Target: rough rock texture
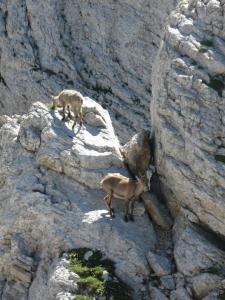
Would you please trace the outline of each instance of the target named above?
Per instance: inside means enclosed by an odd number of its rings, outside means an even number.
[[[173,223],[168,211],[165,206],[163,202],[159,200],[157,196],[154,194],[150,192],[146,192],[142,194],[142,199],[147,212],[148,212],[149,215],[155,223],[164,229],[168,229],[172,226],[172,222]]]
[[[181,288],[179,288],[171,292],[170,296],[170,300],[192,300],[192,298],[191,298],[186,290],[187,289]]]
[[[192,276],[204,271],[207,272],[207,270],[213,267],[219,270],[225,267],[225,252],[217,247],[217,241],[215,237],[207,236],[207,233],[200,229],[192,225],[189,225],[182,229],[179,223],[175,225],[181,228],[177,229],[180,231],[179,234],[175,234],[174,249],[174,256],[176,264],[178,271],[187,276]]]
[[[202,274],[195,276],[192,280],[192,287],[194,294],[198,299],[202,299],[205,295],[206,296],[213,290],[219,286],[223,278],[215,274],[206,273],[202,273]]]
[[[189,1],[185,0],[180,2],[177,9],[171,14],[154,67],[153,78],[153,98],[151,110],[156,142],[156,156],[157,170],[164,185],[164,191],[171,203],[175,200],[183,207],[193,213],[196,217],[196,221],[203,223],[215,231],[224,235],[225,231],[225,207],[224,203],[225,191],[225,179],[224,175],[225,169],[225,94],[224,90],[225,82],[224,78],[225,70],[225,36],[224,1],[212,0],[197,0]]]
[[[131,140],[127,142],[124,146],[120,148],[121,153],[124,159],[124,162],[132,174],[139,177],[145,175],[151,161],[152,156],[150,144],[150,132],[145,130],[143,130],[143,131],[139,133],[134,135]]]
[[[135,218],[135,222],[125,223],[122,218],[123,212],[123,205],[120,201],[116,204],[117,218],[111,219],[104,205],[103,198],[103,192],[99,190],[98,182],[103,174],[114,171],[126,174],[119,150],[119,143],[114,133],[109,115],[101,106],[90,99],[86,97],[84,107],[85,114],[93,113],[104,121],[104,126],[100,127],[98,121],[96,126],[85,123],[81,128],[78,124],[72,132],[73,121],[63,123],[58,111],[49,110],[46,106],[38,102],[33,105],[26,115],[1,118],[0,137],[1,152],[0,161],[0,251],[1,255],[0,266],[0,293],[4,300],[16,299],[20,300],[57,299],[53,296],[45,297],[56,285],[59,293],[55,272],[52,263],[57,260],[61,252],[78,247],[88,247],[100,250],[115,262],[118,275],[133,286],[138,294],[141,288],[141,282],[150,273],[146,257],[147,251],[154,249],[156,237],[153,228],[146,214]],[[69,286],[64,292],[70,293],[73,287]],[[63,294],[60,299],[66,299]]]
[[[164,275],[166,276],[161,276],[160,279],[160,281],[162,288],[169,290],[174,290],[175,288],[175,283],[174,279],[172,275]]]
[[[149,263],[149,264],[157,276],[161,276],[170,274],[172,270],[171,266],[171,262],[165,257],[152,253],[154,252],[149,251],[147,255],[147,259]]]
[[[127,141],[133,132],[149,126],[149,102],[151,98],[151,74],[152,64],[159,46],[162,29],[165,19],[178,0],[138,0],[101,1],[47,0],[20,0],[16,1],[0,0],[0,113],[12,114],[24,112],[33,101],[50,101],[49,94],[56,94],[63,88],[77,88],[87,96],[93,96],[110,109],[118,132],[123,140]]]
[[[164,295],[162,291],[159,291],[161,290],[155,287],[150,286],[149,288],[150,292],[151,299],[154,300],[168,300],[168,298]]]
[[[47,294],[43,295],[43,299],[60,299],[67,296],[68,298],[68,292],[70,296],[71,295],[75,294],[77,292],[78,288],[77,284],[74,279],[74,276],[79,277],[77,274],[73,273],[68,270],[69,262],[69,261],[64,258],[57,258],[50,266],[48,273],[48,280],[47,278],[48,285],[48,289],[46,289],[46,293]]]

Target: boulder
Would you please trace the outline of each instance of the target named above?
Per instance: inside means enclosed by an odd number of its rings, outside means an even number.
[[[155,287],[152,287],[151,284],[149,288],[151,299],[154,300],[168,300],[168,299],[163,292],[159,289]]]
[[[179,288],[171,292],[170,296],[170,300],[192,300],[192,299],[189,295],[186,289],[184,288]]]
[[[172,220],[167,209],[163,203],[159,201],[159,200],[156,195],[150,192],[146,192],[141,195],[143,200],[145,208],[149,215],[155,223],[164,229],[169,229],[172,225]]]
[[[202,273],[192,278],[192,288],[195,296],[199,299],[201,299],[208,295],[210,292],[220,286],[222,279],[222,277],[215,274],[206,273]]]
[[[134,135],[130,141],[126,143],[123,147],[120,148],[121,153],[124,159],[124,161],[130,172],[135,176],[145,175],[148,168],[152,158],[152,155],[150,145],[150,132],[146,130]]]

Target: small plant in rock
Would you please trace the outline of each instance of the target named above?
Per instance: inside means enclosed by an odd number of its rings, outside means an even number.
[[[218,295],[218,298],[221,300],[225,300],[225,292],[224,291]]]
[[[225,87],[224,80],[224,76],[222,75],[219,75],[215,76],[210,76],[210,80],[209,83],[203,82],[207,85],[216,91],[217,91],[218,94],[221,98],[222,96],[222,94]]]
[[[221,274],[220,270],[216,267],[209,267],[208,269],[204,270],[204,272],[217,275],[221,275]]]
[[[55,110],[56,108],[56,107],[53,102],[49,104],[48,107],[50,109]]]
[[[214,44],[212,43],[214,42],[208,39],[204,39],[201,41],[200,42],[202,46],[213,47]]]
[[[77,285],[78,283],[79,295],[75,295],[74,299],[83,300],[90,300],[95,299],[91,297],[104,297],[107,299],[111,298],[117,300],[131,300],[132,289],[120,279],[115,275],[115,269],[114,264],[110,259],[105,259],[100,251],[93,251],[87,248],[81,248],[72,250],[68,254],[68,258],[70,262],[69,270],[79,275],[80,279],[76,279]],[[108,275],[108,280],[105,280],[103,277],[104,270]],[[90,257],[86,258],[85,255],[88,251],[91,253]]]
[[[201,46],[200,47],[198,51],[201,53],[204,53],[208,51],[208,48],[205,47],[213,47],[214,44],[212,43],[214,42],[208,39],[204,39],[200,41]]]
[[[225,164],[225,156],[223,155],[215,155],[215,160],[221,162]]]
[[[76,295],[74,299],[75,300],[95,300],[95,298],[83,295]]]

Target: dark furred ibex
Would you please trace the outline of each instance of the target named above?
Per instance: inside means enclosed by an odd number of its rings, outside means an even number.
[[[125,203],[124,219],[127,223],[128,219],[128,214],[132,222],[133,220],[133,215],[134,203],[143,192],[145,188],[145,182],[144,178],[137,178],[137,180],[132,179],[117,173],[112,173],[107,175],[101,180],[100,184],[101,188],[107,193],[104,200],[111,216],[111,218],[115,216],[113,207],[111,207],[112,197],[123,199]]]
[[[63,90],[56,96],[50,96],[53,100],[53,107],[60,106],[64,107],[63,108],[63,116],[62,120],[66,120],[65,119],[66,108],[68,111],[68,117],[71,118],[71,111],[73,112],[74,116],[74,123],[72,128],[74,128],[78,117],[81,126],[83,122],[82,106],[84,101],[84,96],[83,98],[82,94],[75,90]]]

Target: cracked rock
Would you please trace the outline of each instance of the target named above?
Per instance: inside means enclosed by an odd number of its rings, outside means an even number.
[[[170,261],[165,257],[152,253],[154,252],[149,251],[147,255],[147,259],[151,267],[157,276],[161,276],[170,274],[172,270]]]

